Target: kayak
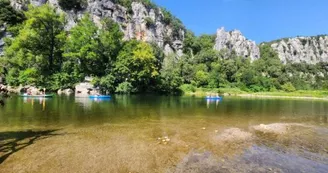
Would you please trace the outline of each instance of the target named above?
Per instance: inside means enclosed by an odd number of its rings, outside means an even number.
[[[19,96],[22,97],[27,97],[40,98],[49,98],[54,96],[52,94],[38,95],[31,95],[23,94]]]
[[[206,99],[213,100],[218,100],[223,98],[219,96],[218,96],[206,96]]]
[[[108,95],[90,95],[89,98],[95,98],[104,99],[108,99],[112,97]]]

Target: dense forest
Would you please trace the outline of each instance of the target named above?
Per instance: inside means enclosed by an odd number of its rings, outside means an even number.
[[[253,62],[246,58],[238,56],[233,52],[213,50],[215,39],[215,35],[207,35],[195,36],[191,31],[187,31],[184,43],[184,55],[180,57],[173,54],[165,56],[162,49],[154,43],[146,43],[135,40],[123,41],[124,34],[120,31],[120,26],[110,19],[104,19],[100,28],[92,21],[90,15],[86,14],[79,21],[69,32],[64,30],[65,22],[65,15],[57,13],[51,6],[45,5],[38,7],[30,6],[28,11],[22,13],[12,8],[8,0],[0,0],[0,25],[6,25],[13,38],[6,38],[5,54],[0,59],[0,71],[5,77],[5,83],[12,86],[29,85],[47,88],[54,91],[67,88],[73,88],[75,84],[83,81],[86,76],[93,77],[93,84],[99,87],[104,91],[112,93],[136,93],[143,92],[178,93],[182,90],[195,90],[195,88],[237,88],[250,92],[273,91],[283,90],[289,92],[297,90],[319,90],[328,89],[328,81],[327,77],[328,63],[310,64],[301,63],[289,64],[283,64],[269,45],[265,44],[260,45],[261,58]],[[77,4],[60,1],[67,9],[74,8],[83,8],[83,0],[79,0]],[[174,16],[165,11],[167,23],[177,20]],[[130,0],[118,2],[129,8]],[[144,5],[153,5],[152,2]],[[179,25],[175,22],[171,25]]]

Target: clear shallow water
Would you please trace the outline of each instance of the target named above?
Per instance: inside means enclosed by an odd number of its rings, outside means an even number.
[[[15,97],[8,99],[5,107],[0,108],[0,172],[17,172],[21,171],[36,172],[65,172],[168,172],[328,172],[328,102],[307,100],[265,99],[252,99],[227,97],[220,101],[207,101],[201,98],[185,97],[133,96],[116,96],[108,100],[92,100],[87,98],[57,97],[50,99],[30,99]],[[18,151],[10,149],[17,147]]]
[[[81,126],[99,125],[105,123],[126,123],[133,120],[158,120],[163,118],[172,119],[196,118],[211,119],[220,119],[227,121],[233,125],[239,125],[253,123],[261,123],[281,121],[304,122],[319,125],[328,125],[328,102],[322,101],[263,99],[225,98],[221,101],[206,101],[205,99],[189,97],[170,97],[148,96],[116,96],[111,99],[103,100],[96,100],[85,98],[63,97],[56,97],[52,99],[34,99],[15,97],[8,99],[5,107],[0,109],[0,127],[4,127],[55,126],[59,127],[68,125]]]

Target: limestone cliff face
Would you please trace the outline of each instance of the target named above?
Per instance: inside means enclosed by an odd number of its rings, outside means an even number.
[[[260,53],[259,48],[254,41],[247,40],[242,34],[240,31],[236,30],[228,32],[223,28],[221,28],[217,30],[217,35],[215,44],[214,49],[217,50],[227,50],[230,52],[234,50],[236,52],[238,56],[249,57],[250,57],[252,61],[257,59],[260,58]]]
[[[177,53],[178,55],[182,55],[183,42],[185,33],[183,28],[179,29],[178,34],[173,34],[173,29],[170,25],[166,25],[164,21],[164,16],[160,8],[153,9],[147,7],[141,3],[137,2],[132,2],[132,12],[120,5],[114,3],[110,0],[88,0],[86,6],[79,10],[74,10],[66,11],[61,8],[58,3],[58,0],[12,0],[11,5],[15,8],[21,10],[27,10],[29,2],[30,3],[37,6],[48,3],[57,9],[58,11],[66,13],[67,22],[66,29],[68,30],[75,26],[78,20],[86,13],[91,14],[94,22],[100,26],[100,22],[102,18],[110,18],[117,22],[120,26],[125,35],[124,40],[135,39],[155,43],[159,46],[164,49],[166,54],[173,53]],[[150,20],[152,24],[148,24]],[[166,38],[170,38],[168,42]]]
[[[271,46],[278,54],[283,63],[292,62],[297,62],[295,63],[302,62],[308,63],[310,64],[314,64],[320,62],[328,62],[328,36],[317,36],[313,37],[300,37],[284,39],[276,41],[274,41],[270,43],[264,43],[266,44],[270,44]]]
[[[3,53],[3,48],[5,44],[4,39],[7,32],[6,31],[6,27],[4,26],[0,26],[0,57]]]

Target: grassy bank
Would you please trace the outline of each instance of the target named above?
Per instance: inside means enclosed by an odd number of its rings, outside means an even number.
[[[279,96],[296,97],[310,97],[323,98],[327,98],[328,100],[328,91],[320,90],[310,90],[312,91],[306,90],[297,90],[299,91],[291,92],[278,91],[276,92],[267,92],[251,93],[252,95],[259,96]]]
[[[253,97],[287,97],[302,98],[300,97],[309,98],[324,98],[328,99],[328,91],[322,90],[300,90],[292,92],[279,91],[271,92],[247,92],[242,90],[238,88],[217,88],[213,89],[205,88],[195,88],[191,89],[181,88],[183,91],[184,95],[190,96],[203,97],[211,94],[212,95],[218,94],[226,96],[232,96]]]

